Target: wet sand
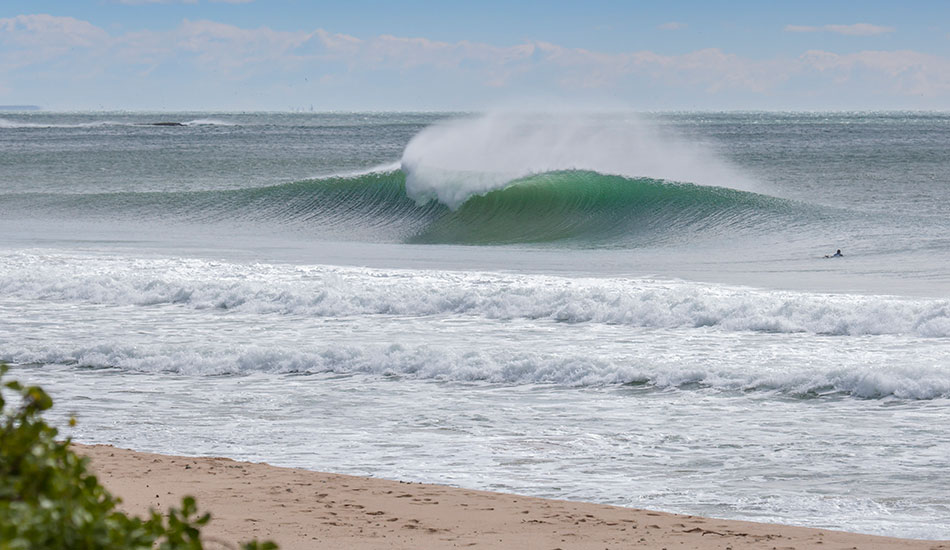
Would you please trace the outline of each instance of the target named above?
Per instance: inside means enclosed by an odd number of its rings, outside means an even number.
[[[872,536],[807,528],[687,516],[579,502],[551,500],[425,484],[400,482],[276,467],[221,458],[192,458],[143,453],[106,446],[75,445],[76,450],[92,459],[92,469],[109,490],[123,499],[123,509],[141,515],[151,507],[161,511],[180,504],[182,495],[196,496],[200,510],[212,512],[212,521],[204,531],[210,548],[223,547],[218,541],[233,545],[254,538],[275,540],[284,550],[323,549],[446,549],[450,548],[550,550],[593,550],[637,548],[665,549],[779,550],[813,548],[825,550],[886,549],[915,549],[950,550],[950,541],[925,541]]]

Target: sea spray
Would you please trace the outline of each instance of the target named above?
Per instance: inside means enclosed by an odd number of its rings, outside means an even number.
[[[410,197],[421,203],[435,199],[454,209],[459,208],[468,198],[504,187],[514,180],[533,174],[564,170],[582,170],[634,178],[647,178],[754,191],[757,185],[711,149],[698,142],[684,139],[668,128],[661,128],[635,115],[551,114],[495,113],[438,123],[426,128],[410,141],[402,155],[402,169],[407,173],[406,190]]]

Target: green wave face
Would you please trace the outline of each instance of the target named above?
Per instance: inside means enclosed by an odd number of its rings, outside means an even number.
[[[90,195],[29,194],[0,196],[4,210],[57,215],[65,210],[77,211],[89,219],[173,219],[202,224],[251,224],[281,231],[291,230],[316,237],[361,241],[484,245],[522,243],[559,243],[566,246],[631,247],[668,242],[685,242],[733,231],[761,231],[789,223],[788,213],[802,207],[777,198],[729,189],[607,175],[586,171],[555,171],[522,178],[501,189],[467,199],[455,212],[435,201],[419,205],[406,195],[406,176],[400,169],[352,176],[339,176],[252,189],[166,193],[121,193]]]
[[[673,240],[688,240],[700,233],[708,234],[772,224],[779,213],[791,206],[785,201],[762,195],[729,189],[666,182],[647,178],[634,179],[585,171],[559,171],[535,175],[515,181],[505,188],[468,199],[458,210],[439,217],[413,238],[411,242],[484,244],[563,242],[567,244],[607,246],[634,246]]]

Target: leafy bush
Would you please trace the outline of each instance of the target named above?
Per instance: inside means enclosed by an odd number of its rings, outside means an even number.
[[[52,398],[38,386],[22,386],[17,381],[2,382],[8,368],[0,363],[0,387],[20,394],[19,404],[9,409],[0,393],[0,546],[0,550],[68,549],[73,550],[127,549],[142,550],[202,550],[200,528],[209,522],[210,514],[199,515],[194,498],[184,497],[180,509],[172,508],[166,517],[152,509],[147,518],[130,517],[117,509],[120,499],[112,496],[87,469],[88,460],[69,450],[69,440],[57,441],[58,431],[43,420],[40,414],[52,406]],[[244,550],[273,550],[278,547],[271,542],[252,541],[243,545]]]

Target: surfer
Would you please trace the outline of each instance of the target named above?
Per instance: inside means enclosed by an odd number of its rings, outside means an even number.
[[[823,257],[828,258],[839,257],[843,257],[843,255],[840,249],[838,249],[835,254],[831,255],[826,255]]]

